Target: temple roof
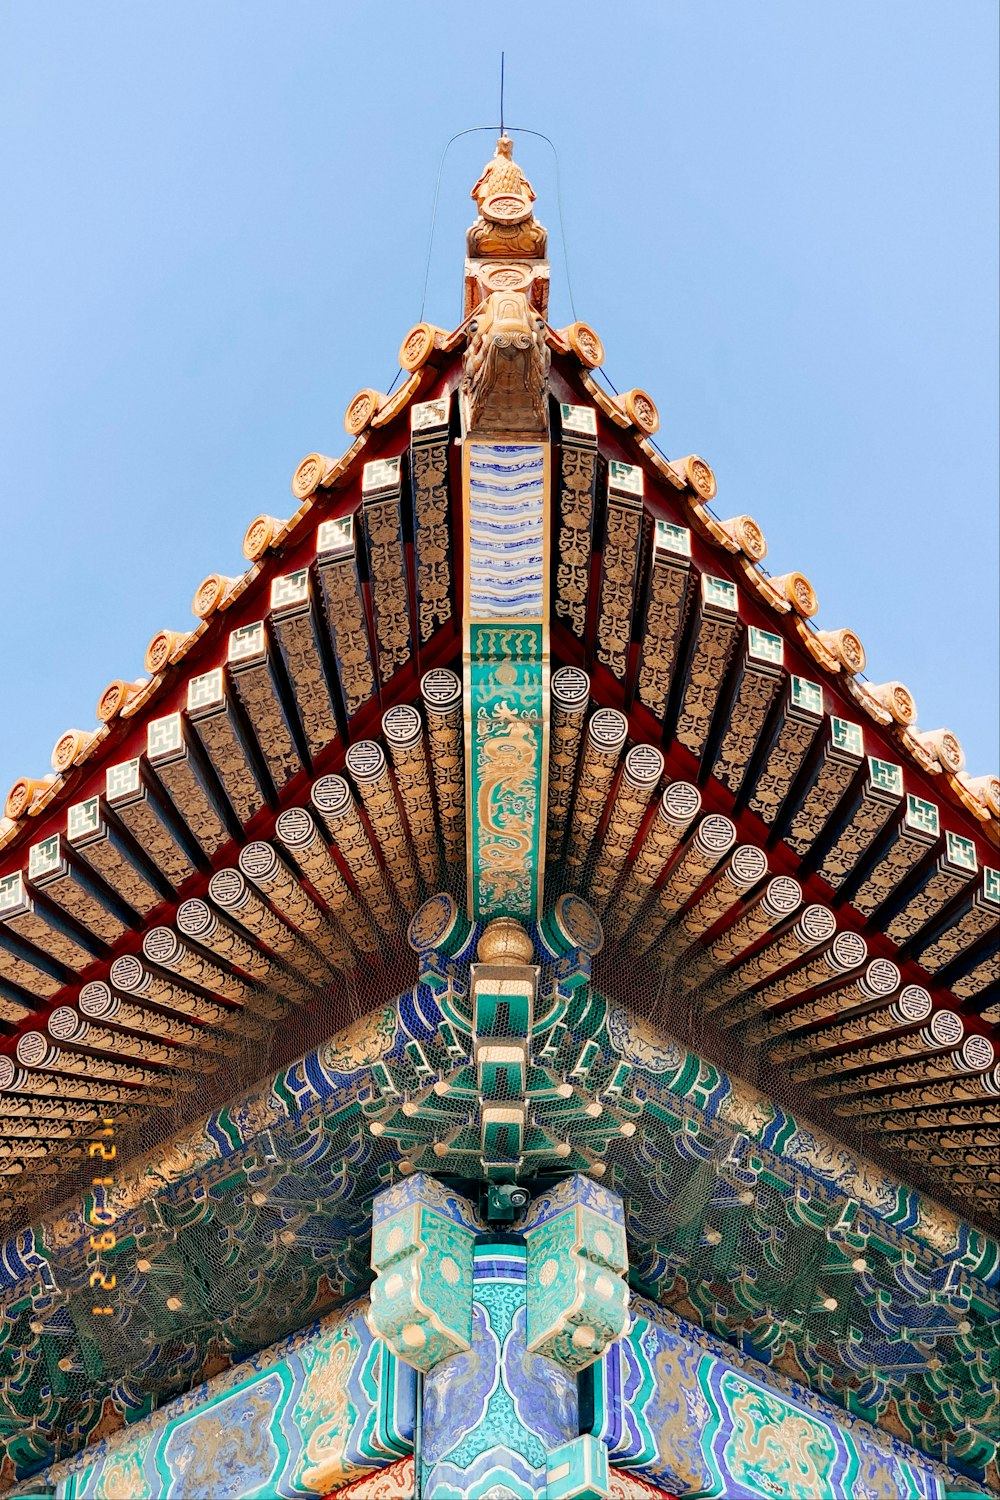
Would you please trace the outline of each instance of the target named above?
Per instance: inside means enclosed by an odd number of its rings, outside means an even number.
[[[238,1009],[298,960],[296,1000],[374,953],[366,934],[462,869],[466,829],[454,769],[462,588],[456,390],[469,391],[478,328],[501,293],[526,296],[542,333],[558,456],[553,495],[552,636],[553,687],[546,858],[605,914],[612,939],[654,968],[675,970],[675,984],[721,1028],[784,1065],[849,1118],[861,1114],[856,1085],[882,1089],[863,1110],[887,1138],[904,1139],[912,1161],[992,1211],[998,1188],[959,1129],[947,1141],[921,1127],[976,1124],[996,1083],[991,982],[1000,882],[996,869],[1000,783],[964,774],[962,748],[950,730],[918,731],[913,699],[902,683],[869,684],[862,644],[849,629],[817,629],[815,592],[802,573],[768,574],[762,532],[751,517],[717,518],[715,475],[700,456],[667,460],[654,442],[658,413],[645,391],[610,394],[596,377],[604,348],[586,324],[549,328],[545,234],[533,216],[533,193],[504,139],[472,191],[481,215],[469,232],[465,323],[452,333],[419,323],[401,342],[402,384],[392,396],[362,389],[344,416],[351,444],[339,459],[309,454],[292,477],[298,508],[286,519],[258,515],[244,534],[245,574],[204,579],[194,594],[195,630],[157,632],[146,651],[147,678],[111,682],[98,703],[99,729],[66,732],[53,751],[54,776],[19,781],[8,795],[0,844],[0,993],[9,1212],[24,1200],[17,1179],[27,1167],[36,1184],[78,1150],[14,1132],[22,1098],[66,1092],[68,1076],[104,1076],[107,1099],[130,1108],[171,1096],[178,1023],[240,1025]],[[144,995],[158,1004],[160,1045],[103,1023]],[[511,426],[512,393],[504,391],[499,421]],[[540,408],[518,427],[546,425]]]
[[[503,138],[472,192],[479,213],[466,238],[464,322],[451,332],[420,322],[402,339],[398,389],[358,391],[345,413],[346,452],[306,455],[293,474],[291,515],[254,517],[244,536],[245,574],[204,578],[194,594],[195,629],[154,634],[141,679],[116,678],[100,697],[97,730],[68,730],[53,750],[53,775],[16,783],[0,831],[0,1213],[6,1310],[27,1323],[25,1369],[66,1314],[65,1260],[86,1226],[80,1199],[52,1206],[90,1181],[94,1133],[113,1128],[121,1149],[109,1192],[145,1218],[129,1234],[129,1275],[158,1339],[190,1334],[191,1284],[161,1329],[140,1293],[156,1262],[139,1250],[170,1219],[170,1240],[227,1214],[228,1276],[280,1277],[288,1308],[302,1314],[363,1283],[361,1188],[348,1154],[339,1165],[344,1267],[338,1287],[318,1283],[297,1239],[246,1238],[247,1195],[305,1176],[313,1129],[335,1135],[324,1042],[350,1021],[368,1041],[357,1101],[380,1148],[366,1172],[440,1169],[467,1177],[610,1170],[641,1228],[650,1172],[669,1203],[682,1191],[743,1217],[726,1254],[756,1331],[781,1327],[771,1282],[738,1235],[757,1236],[783,1279],[782,1245],[837,1243],[830,1274],[844,1272],[859,1212],[887,1263],[840,1308],[838,1343],[800,1349],[807,1378],[853,1398],[852,1350],[880,1370],[872,1410],[902,1412],[897,1324],[874,1354],[870,1324],[901,1275],[912,1302],[931,1285],[950,1310],[920,1358],[952,1406],[936,1427],[930,1395],[898,1419],[933,1451],[980,1450],[982,1420],[954,1415],[957,1386],[932,1353],[935,1338],[979,1339],[962,1307],[989,1321],[997,1245],[965,1220],[994,1228],[1000,1211],[997,944],[1000,782],[964,773],[961,746],[948,729],[921,731],[906,687],[867,681],[863,645],[848,628],[819,628],[817,597],[803,573],[769,574],[762,530],[748,515],[723,519],[709,462],[660,451],[656,403],[643,389],[608,390],[600,338],[588,325],[549,326],[546,233],[534,216],[534,194]],[[454,1030],[475,980],[451,961],[492,918],[480,966],[522,965],[521,988],[557,1007],[592,982],[595,1042],[538,1022],[540,1055],[521,1049],[523,1113],[490,1125]],[[646,1284],[732,1337],[735,1310],[650,1227]],[[739,1193],[746,1171],[777,1193],[770,1218]],[[276,1336],[253,1304],[233,1346]],[[638,1090],[626,1092],[613,1061],[625,1031]],[[411,1041],[377,1031],[392,994]],[[441,1126],[434,1101],[450,1094],[473,1114]],[[320,1181],[308,1234],[334,1232]],[[681,1179],[697,1159],[724,1197]],[[177,1358],[191,1376],[207,1350],[194,1338]],[[226,1154],[253,1140],[255,1154],[231,1177]],[[451,1019],[420,1031],[429,995]],[[635,1020],[605,1020],[604,994]],[[986,1373],[976,1399],[990,1407],[996,1374]],[[285,1069],[254,1093],[267,1059]],[[135,1323],[134,1361],[153,1333]],[[74,1352],[94,1333],[73,1325]]]

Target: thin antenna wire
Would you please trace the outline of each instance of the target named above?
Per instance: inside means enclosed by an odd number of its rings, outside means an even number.
[[[552,151],[554,160],[556,184],[557,207],[562,245],[568,297],[573,320],[577,320],[571,280],[567,240],[565,230],[561,184],[561,178],[558,152],[552,140],[546,134],[523,127],[509,127],[510,131],[530,135],[545,141]]]
[[[437,170],[428,239],[419,321],[423,320],[426,303],[437,214],[443,169],[448,152],[456,140],[473,133],[492,132],[498,128],[494,126],[468,127],[454,134],[445,145]],[[527,134],[543,140],[553,152],[555,170],[557,206],[568,297],[573,320],[577,319],[570,272],[570,267],[564,221],[559,158],[555,145],[546,134],[523,127],[508,127],[509,132]],[[501,121],[501,132],[505,129]]]
[[[501,136],[504,132],[504,87],[505,55],[504,51],[501,51],[500,88],[500,128]]]
[[[433,244],[443,167],[449,150],[456,140],[471,133],[492,132],[494,126],[471,127],[456,133],[447,142],[440,158],[436,176],[425,266],[424,279],[419,321],[423,320],[427,294]]]
[[[442,175],[447,154],[456,140],[473,133],[492,132],[496,127],[492,126],[469,127],[453,135],[446,144],[439,161],[436,177],[428,239],[419,321],[423,320],[427,294]],[[568,297],[573,320],[577,318],[570,274],[568,250],[564,222],[559,157],[555,145],[547,135],[524,127],[509,127],[512,132],[532,135],[546,142],[553,152],[556,181],[557,207],[562,245]],[[500,103],[500,133],[504,134],[504,85],[505,53],[501,51]],[[614,394],[618,394],[617,388],[602,366],[592,373],[601,377]],[[403,371],[399,367],[387,394],[391,393]],[[659,443],[652,440],[653,447],[666,459],[667,455]],[[814,631],[818,628],[811,619],[806,624]],[[706,507],[713,516],[717,514],[710,505]],[[869,680],[864,673],[858,673],[865,681]],[[762,569],[766,576],[770,576],[766,569]]]

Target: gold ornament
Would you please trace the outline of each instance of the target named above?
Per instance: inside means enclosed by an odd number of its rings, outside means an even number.
[[[419,322],[408,332],[401,344],[398,356],[399,364],[405,371],[412,372],[419,370],[427,361],[434,349],[436,329],[425,322]]]
[[[767,552],[767,545],[762,530],[753,518],[747,515],[743,515],[721,522],[722,527],[750,560],[755,563],[761,561]]]
[[[82,756],[82,752],[94,740],[94,733],[72,729],[65,732],[58,740],[52,752],[51,762],[54,772],[61,774],[67,772]]]
[[[618,400],[634,424],[647,436],[651,436],[658,431],[660,424],[658,411],[651,397],[643,390],[636,388],[623,393]]]
[[[463,392],[467,407],[469,429],[479,434],[496,432],[545,435],[548,421],[547,396],[550,353],[544,337],[545,322],[533,310],[524,291],[500,291],[490,293],[469,324],[469,342],[464,361]]]
[[[939,762],[943,769],[954,775],[964,769],[965,757],[960,741],[952,731],[943,728],[929,731],[913,731],[913,740]]]
[[[110,722],[121,714],[128,704],[146,684],[142,683],[132,683],[121,680],[115,680],[107,686],[99,699],[96,712],[99,719],[104,723]]]
[[[358,436],[371,422],[384,398],[383,394],[370,388],[365,388],[358,392],[350,403],[345,414],[344,423],[345,429],[350,436]]]
[[[963,787],[969,791],[994,818],[1000,817],[1000,778],[994,775],[971,777],[961,772],[956,779]]]
[[[202,581],[195,594],[192,603],[192,612],[200,618],[206,619],[223,606],[224,601],[238,580],[224,575],[211,574]]]
[[[188,638],[188,633],[165,630],[160,630],[151,640],[146,650],[144,664],[147,671],[154,675],[163,671],[180,653],[180,648]]]
[[[714,474],[708,463],[698,455],[689,455],[675,461],[674,467],[680,470],[689,485],[703,502],[711,501],[718,491]]]
[[[917,717],[916,706],[912,696],[902,683],[895,681],[884,684],[868,686],[868,692],[887,709],[897,723],[905,727],[914,723]]]
[[[514,965],[528,964],[532,961],[534,950],[532,940],[522,925],[513,918],[501,917],[490,922],[480,936],[477,947],[477,954],[480,961],[489,964]]]
[[[492,223],[501,225],[523,223],[532,216],[531,202],[516,194],[495,194],[483,199],[482,210],[483,217]]]
[[[243,554],[249,561],[255,561],[263,555],[287,526],[287,522],[268,515],[264,514],[256,517],[250,524],[244,536],[242,547]]]
[[[603,344],[596,332],[586,323],[577,321],[559,332],[574,353],[587,368],[595,368],[603,364],[605,355]]]
[[[293,494],[300,500],[307,499],[327,482],[327,477],[336,466],[337,461],[322,454],[313,452],[307,455],[299,464],[292,478],[291,487]]]
[[[511,264],[484,267],[479,274],[479,280],[487,292],[496,291],[527,291],[532,281],[531,269]]]
[[[392,396],[385,399],[371,420],[371,425],[376,428],[387,426],[408,404],[419,387],[421,379],[419,372],[414,372],[409,377]]]
[[[532,205],[536,196],[522,170],[512,159],[513,141],[505,135],[498,140],[495,153],[471,191],[479,210],[479,216],[467,233],[467,246],[470,257],[498,256],[535,259],[545,255],[547,232],[534,218]]]
[[[853,674],[863,672],[866,662],[866,658],[863,646],[858,636],[849,629],[844,628],[834,631],[816,631],[816,638],[846,670]]]
[[[26,813],[35,799],[48,789],[51,783],[45,780],[22,777],[17,780],[9,791],[4,808],[4,815],[15,821]]]
[[[771,586],[781,594],[801,617],[808,619],[815,615],[818,609],[818,600],[810,581],[801,573],[793,571],[770,579]]]

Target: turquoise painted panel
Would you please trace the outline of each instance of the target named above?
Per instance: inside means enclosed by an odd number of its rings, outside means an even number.
[[[469,1349],[472,1335],[473,1243],[478,1227],[469,1204],[425,1173],[417,1173],[378,1194],[373,1204],[372,1265],[377,1274],[371,1289],[370,1323],[373,1330],[400,1359],[425,1373],[447,1356]]]
[[[543,709],[547,675],[542,625],[472,623],[468,629],[467,685],[469,709],[469,850],[470,910],[478,920],[504,915],[531,921],[538,913],[543,857],[544,806],[543,779],[546,763],[546,727]]]
[[[480,1500],[499,1494],[520,1500],[546,1496],[547,1455],[579,1434],[576,1380],[567,1371],[526,1349],[526,1251],[523,1244],[484,1241],[475,1248],[472,1349],[443,1359],[425,1379],[423,1414],[423,1500]]]
[[[689,1500],[862,1500],[946,1500],[955,1477],[888,1435],[834,1411],[812,1393],[717,1344],[709,1336],[646,1300],[634,1298],[630,1332],[583,1376],[584,1426],[607,1444],[611,1461]]]
[[[332,1314],[291,1339],[238,1366],[60,1466],[56,1500],[180,1500],[288,1500],[317,1495],[388,1464],[413,1449],[416,1377],[367,1328],[367,1302],[357,1302]]]
[[[629,1326],[627,1273],[628,1265],[623,1204],[616,1194],[578,1173],[533,1202],[523,1226],[527,1247],[528,1283],[527,1347],[570,1370],[578,1371],[593,1363]]]

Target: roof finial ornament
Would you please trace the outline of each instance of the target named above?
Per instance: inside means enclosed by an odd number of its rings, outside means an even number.
[[[513,157],[513,141],[502,133],[493,155],[471,191],[480,213],[468,232],[465,272],[465,314],[469,338],[462,391],[465,428],[480,435],[501,433],[544,436],[548,431],[547,384],[550,356],[544,329],[548,303],[549,268],[545,256],[547,232],[533,217],[534,190]]]
[[[465,317],[492,292],[499,289],[530,290],[531,305],[542,317],[546,317],[548,300],[547,231],[533,216],[534,191],[524,172],[513,159],[513,140],[505,133],[500,134],[493,158],[487,163],[471,191],[480,213],[467,234]]]
[[[531,221],[535,237],[530,248],[511,247],[512,236],[494,250],[479,250],[485,254],[524,255],[545,254],[545,230],[534,222],[532,206],[536,196],[522,169],[513,161],[513,141],[507,134],[500,133],[493,158],[486,164],[470,195],[477,203],[482,219],[499,228],[512,228]],[[470,236],[477,232],[475,224],[470,231]]]

